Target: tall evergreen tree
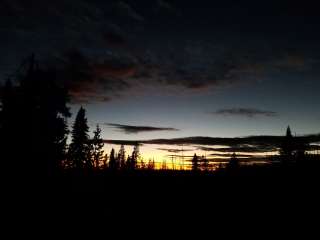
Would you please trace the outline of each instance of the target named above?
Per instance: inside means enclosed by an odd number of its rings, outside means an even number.
[[[293,157],[295,148],[294,138],[291,131],[290,126],[288,126],[286,133],[286,135],[281,145],[280,150],[280,154],[284,160],[289,160]]]
[[[86,114],[85,110],[82,106],[77,114],[73,127],[72,132],[72,141],[69,147],[69,159],[72,163],[73,167],[77,169],[87,168],[91,168],[92,166],[92,160],[90,157],[90,145],[88,131],[89,133],[89,128],[87,122]]]
[[[100,163],[103,159],[104,152],[103,149],[104,145],[103,140],[101,136],[101,130],[98,124],[96,127],[96,129],[94,132],[94,136],[91,142],[92,148],[92,157],[95,164],[95,167],[98,168],[100,167]]]
[[[20,142],[23,142],[20,147],[20,151],[15,151],[14,157],[8,154],[14,142],[6,140],[5,153],[7,159],[10,158],[11,162],[16,165],[16,170],[21,169],[25,171],[35,171],[40,174],[48,172],[55,172],[65,158],[66,139],[68,132],[66,122],[67,117],[70,117],[70,112],[66,105],[69,99],[66,89],[63,88],[57,84],[58,80],[55,73],[50,71],[41,69],[38,65],[33,54],[33,56],[28,59],[20,72],[16,76],[15,86],[8,82],[1,97],[2,107],[2,127],[7,132],[3,138],[14,136],[20,136]]]
[[[128,165],[128,169],[130,170],[134,170],[136,169],[138,160],[140,156],[139,145],[137,145],[139,144],[135,145],[131,156],[127,164]]]
[[[197,172],[199,169],[199,159],[197,155],[195,153],[194,156],[192,160],[192,171]]]
[[[120,166],[121,169],[125,169],[126,165],[126,154],[125,150],[124,145],[121,145],[118,155],[118,159]]]
[[[115,151],[113,148],[110,153],[109,164],[109,169],[112,170],[117,170],[117,161],[115,157]]]

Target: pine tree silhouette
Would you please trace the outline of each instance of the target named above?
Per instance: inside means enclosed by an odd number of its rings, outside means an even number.
[[[96,129],[94,132],[94,136],[91,142],[92,148],[92,157],[96,168],[98,168],[100,167],[100,163],[103,159],[104,152],[103,149],[104,145],[103,140],[101,137],[101,130],[98,124],[96,127]]]
[[[90,145],[88,131],[89,133],[89,128],[87,122],[85,108],[81,107],[77,115],[73,126],[72,133],[72,141],[69,147],[69,160],[71,161],[74,168],[79,169],[88,168],[88,169],[92,168],[92,160],[90,157]]]
[[[195,153],[194,156],[192,160],[192,171],[197,172],[199,169],[199,159],[197,155]]]
[[[66,122],[67,117],[70,117],[69,109],[66,105],[69,100],[67,90],[57,84],[58,80],[55,73],[48,70],[41,69],[33,54],[26,62],[23,70],[16,75],[16,85],[13,87],[9,80],[4,89],[1,100],[2,104],[2,128],[6,129],[3,137],[7,139],[5,158],[13,162],[17,171],[19,169],[25,172],[31,171],[36,174],[53,173],[57,171],[65,157],[66,141],[68,132]],[[10,135],[15,137],[20,136],[19,141],[23,143],[15,154],[10,156],[10,152],[12,149],[13,142],[9,141]]]
[[[137,167],[137,163],[140,156],[139,145],[137,145],[139,144],[135,145],[131,156],[130,159],[128,159],[127,163],[129,171],[130,170],[135,170]]]
[[[290,126],[288,126],[286,133],[286,135],[281,145],[280,150],[280,154],[284,161],[285,160],[291,160],[294,154],[295,146],[294,138],[292,134]]]
[[[117,170],[117,164],[115,156],[115,151],[113,148],[110,153],[109,164],[109,169],[113,171],[116,170]]]
[[[124,145],[121,145],[118,155],[118,159],[120,166],[121,169],[125,169],[126,167],[126,154],[125,150]]]

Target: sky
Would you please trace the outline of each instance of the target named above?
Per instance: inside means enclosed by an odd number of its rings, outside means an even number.
[[[138,1],[68,0],[47,1],[35,0],[2,0],[0,4],[0,50],[0,82],[11,76],[25,58],[34,52],[43,67],[57,69],[62,85],[69,89],[72,101],[70,106],[74,116],[81,105],[86,108],[91,128],[100,123],[104,139],[135,140],[183,138],[192,136],[235,137],[258,135],[283,135],[288,125],[298,134],[320,133],[320,99],[319,95],[320,83],[320,34],[319,30],[320,20],[316,5],[300,1],[234,1],[228,0],[222,1],[142,0]]]

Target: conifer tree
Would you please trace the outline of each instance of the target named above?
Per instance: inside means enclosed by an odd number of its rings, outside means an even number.
[[[281,145],[280,150],[280,155],[282,156],[283,160],[290,160],[293,156],[295,148],[294,139],[289,125],[286,132],[286,135]]]
[[[117,170],[116,158],[115,157],[115,151],[112,147],[111,153],[110,151],[109,165],[109,169],[112,170]]]
[[[69,100],[67,90],[59,85],[55,72],[47,70],[41,69],[35,59],[33,54],[21,67],[21,71],[17,73],[14,87],[9,81],[1,97],[2,111],[2,128],[10,132],[10,136],[20,136],[21,145],[19,151],[12,156],[6,156],[5,158],[10,157],[11,162],[16,164],[16,170],[20,169],[25,172],[32,171],[36,174],[54,173],[65,159],[66,140],[68,132],[66,120],[70,115],[69,109],[66,105]],[[7,147],[6,153],[10,152],[10,146]],[[7,139],[8,144],[13,143]]]
[[[130,159],[127,164],[128,164],[128,169],[133,170],[135,170],[136,169],[138,160],[140,156],[139,145],[137,145],[139,144],[135,145]]]
[[[92,166],[92,160],[88,158],[90,158],[90,145],[88,131],[89,133],[89,128],[87,122],[86,114],[85,109],[81,107],[77,115],[73,126],[72,133],[72,141],[69,147],[69,158],[73,165],[75,169],[87,168],[91,168]]]
[[[195,153],[194,156],[192,160],[192,171],[197,172],[199,169],[199,159],[197,155]]]
[[[98,168],[100,167],[100,163],[103,159],[104,152],[103,149],[104,145],[103,140],[101,136],[101,130],[98,124],[94,133],[94,134],[93,138],[91,142],[92,148],[92,157],[96,168]]]
[[[118,159],[120,166],[121,169],[125,169],[126,165],[126,154],[125,150],[124,145],[121,145],[118,155]]]

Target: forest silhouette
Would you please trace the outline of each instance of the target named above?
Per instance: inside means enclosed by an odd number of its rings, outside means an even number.
[[[9,79],[1,89],[0,134],[0,156],[2,164],[2,175],[13,199],[7,206],[14,205],[11,211],[30,215],[39,214],[43,219],[66,216],[76,219],[94,219],[105,215],[134,217],[143,214],[154,217],[155,208],[165,217],[174,212],[179,216],[183,216],[190,210],[198,213],[201,205],[206,209],[203,213],[210,211],[209,203],[213,206],[212,210],[216,216],[227,216],[227,212],[232,215],[240,211],[242,215],[254,198],[257,204],[264,202],[274,202],[275,197],[286,202],[291,201],[297,192],[305,192],[307,188],[313,193],[319,179],[320,156],[316,152],[310,153],[310,138],[294,137],[289,126],[280,142],[278,155],[270,157],[268,165],[243,165],[236,152],[232,153],[227,165],[212,169],[211,161],[204,156],[194,155],[190,160],[190,169],[170,168],[164,160],[158,167],[154,160],[144,161],[139,149],[139,143],[134,144],[133,152],[127,153],[123,143],[118,153],[113,148],[110,153],[104,151],[105,142],[102,138],[101,128],[97,124],[91,136],[85,109],[81,106],[72,125],[71,132],[68,128],[68,119],[71,115],[68,105],[70,100],[67,89],[57,83],[57,75],[55,71],[42,69],[32,55],[16,74],[14,79]],[[41,200],[45,191],[47,200]],[[225,206],[220,209],[214,206]],[[26,196],[32,200],[27,200]]]
[[[34,54],[24,62],[14,77],[14,82],[9,78],[1,89],[0,133],[1,159],[5,159],[5,168],[19,174],[30,173],[44,177],[74,172],[78,174],[94,173],[105,174],[120,172],[132,172],[136,171],[145,172],[157,172],[161,170],[167,174],[182,171],[176,168],[169,171],[165,161],[156,169],[155,160],[143,161],[139,149],[139,143],[137,142],[131,154],[127,154],[123,144],[117,154],[113,148],[109,154],[104,152],[104,141],[101,135],[101,129],[98,124],[91,139],[89,135],[90,131],[85,109],[81,107],[76,116],[70,132],[67,123],[71,115],[68,105],[70,101],[68,90],[58,84],[57,75],[54,70],[42,69],[36,60]],[[233,153],[227,165],[219,168],[212,172],[210,161],[204,156],[195,155],[190,161],[191,169],[187,173],[196,175],[210,173],[215,174],[240,173],[250,171],[258,171],[262,168],[274,168],[279,167],[286,169],[300,164],[307,165],[316,164],[319,159],[319,154],[309,154],[310,144],[305,138],[299,138],[292,135],[290,127],[288,127],[286,134],[278,147],[280,154],[269,159],[272,164],[264,167],[250,166],[245,167],[241,165],[236,153]],[[72,139],[68,145],[68,135]]]

